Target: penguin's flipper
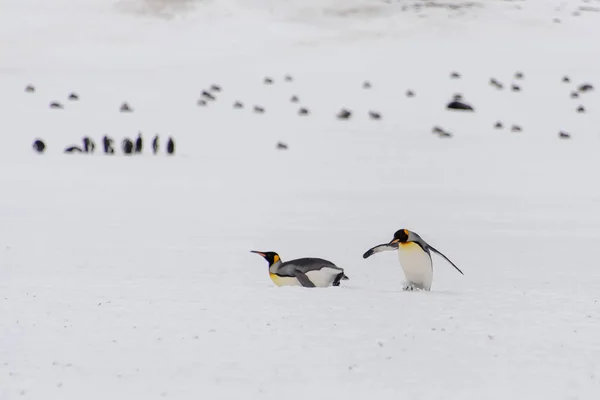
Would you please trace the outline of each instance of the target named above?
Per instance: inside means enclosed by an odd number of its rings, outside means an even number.
[[[340,281],[343,280],[349,280],[349,279],[345,274],[344,272],[340,272],[334,279],[332,286],[340,286]]]
[[[366,252],[363,255],[364,260],[365,259],[371,256],[376,253],[386,251],[390,251],[397,250],[398,248],[398,243],[394,243],[390,244],[388,243],[386,244],[381,244],[374,247],[370,249]]]
[[[446,260],[459,272],[463,275],[465,274],[449,259],[443,254],[434,248],[432,246],[428,245],[429,250],[430,250],[436,253],[441,256]]]
[[[295,269],[294,274],[294,275],[304,288],[305,287],[317,287],[310,280],[307,276],[307,275],[300,271],[296,270]]]

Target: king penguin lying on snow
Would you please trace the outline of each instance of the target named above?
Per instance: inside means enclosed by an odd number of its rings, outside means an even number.
[[[269,264],[269,274],[272,281],[278,286],[328,287],[329,286],[339,286],[341,280],[347,280],[348,278],[344,273],[343,269],[338,267],[329,261],[318,258],[302,258],[286,262],[282,262],[278,254],[274,252],[268,252],[250,251],[263,257]]]
[[[419,235],[406,229],[402,229],[395,232],[394,237],[389,243],[376,246],[364,253],[363,258],[365,259],[378,252],[387,251],[398,250],[399,260],[407,281],[407,285],[403,290],[409,290],[420,289],[429,291],[432,285],[433,273],[432,261],[430,251],[437,253],[445,259],[459,272],[464,275],[462,271],[451,261],[447,257],[424,241]]]

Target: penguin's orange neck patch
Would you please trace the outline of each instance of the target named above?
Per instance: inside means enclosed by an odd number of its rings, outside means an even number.
[[[280,257],[277,255],[275,255],[273,259],[275,264],[276,263],[279,261],[280,261]]]
[[[405,242],[403,243],[402,242],[398,243],[404,248],[408,248],[407,249],[414,247],[415,245],[416,247],[420,247],[419,245],[414,242]]]

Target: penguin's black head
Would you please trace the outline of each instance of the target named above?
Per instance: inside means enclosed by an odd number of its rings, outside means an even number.
[[[268,262],[270,266],[274,264],[279,261],[280,261],[280,259],[279,255],[275,252],[266,252],[252,251],[250,252],[255,253],[261,256]]]
[[[405,243],[409,240],[409,236],[410,232],[406,229],[402,229],[395,232],[394,237],[390,243],[390,244],[397,243]]]

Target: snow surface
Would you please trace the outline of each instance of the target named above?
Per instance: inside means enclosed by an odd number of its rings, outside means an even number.
[[[598,1],[490,1],[244,0],[196,1],[4,0],[0,5],[0,245],[0,399],[367,399],[600,399],[600,189],[597,176],[600,169],[600,61]],[[401,292],[403,275],[394,252],[361,259],[366,249],[389,240],[398,228],[412,229],[449,257],[466,273],[464,277],[435,255],[432,292]],[[307,256],[327,258],[343,268],[351,279],[331,289],[278,288],[269,280],[266,262],[249,250],[278,251],[284,260]],[[64,155],[61,150],[90,134],[100,146],[100,136],[133,137],[142,130],[147,144],[144,156]],[[148,141],[156,133],[175,136],[178,154],[151,156]],[[509,86],[516,71],[523,71],[522,92],[498,91],[487,83],[492,76]],[[448,112],[443,106],[459,91],[477,112]],[[195,106],[201,92],[214,82],[224,88],[207,107]],[[571,100],[569,93],[585,81],[596,85],[596,90]],[[30,145],[38,137],[47,141],[46,155],[34,154]],[[342,106],[355,112],[348,122],[333,117]],[[443,140],[430,132],[437,124],[455,135]],[[121,102],[128,101],[136,112],[118,113]],[[382,112],[382,121],[368,120],[370,109]],[[51,100],[65,103],[64,110],[49,110]],[[298,106],[309,107],[310,116],[297,116]],[[559,140],[560,129],[572,133],[572,140]],[[278,140],[289,144],[287,152],[274,149]],[[77,103],[66,100],[72,90],[82,97]],[[263,115],[250,111],[255,104],[267,108]],[[235,100],[244,101],[245,109],[233,110]],[[262,85],[264,76],[274,77],[274,85]],[[512,124],[522,125],[522,133],[509,132]],[[492,128],[497,119],[505,124],[503,131]],[[361,89],[364,79],[373,82],[370,90]],[[449,79],[452,71],[461,72],[462,79]],[[23,91],[30,82],[37,92]],[[574,112],[581,103],[588,113]],[[298,94],[300,105],[288,100]]]

